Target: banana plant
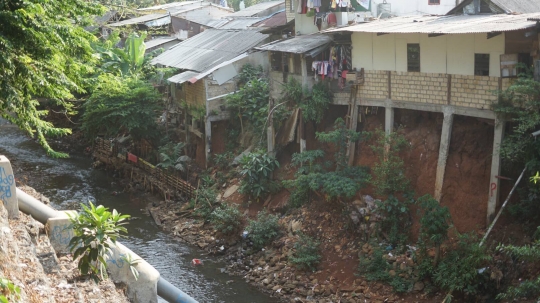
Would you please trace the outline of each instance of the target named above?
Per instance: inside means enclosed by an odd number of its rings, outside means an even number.
[[[152,56],[150,55],[145,56],[146,47],[144,40],[148,34],[142,32],[140,36],[135,33],[131,33],[129,37],[126,39],[124,48],[117,48],[116,46],[120,40],[118,33],[112,33],[105,42],[98,45],[94,45],[94,49],[97,51],[97,55],[102,63],[101,67],[104,71],[109,72],[123,76],[132,76],[140,73],[144,65],[147,64]]]

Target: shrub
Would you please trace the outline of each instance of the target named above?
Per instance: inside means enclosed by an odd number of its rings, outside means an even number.
[[[420,221],[420,236],[419,234],[420,247],[424,249],[427,244],[435,247],[436,251],[434,262],[435,266],[438,262],[440,254],[440,247],[443,242],[447,240],[448,236],[448,230],[451,225],[451,216],[448,208],[440,205],[441,204],[429,194],[423,196],[416,201],[420,208],[418,213],[422,215]]]
[[[20,288],[13,283],[13,282],[8,279],[4,278],[0,278],[0,303],[17,302],[20,298]]]
[[[384,251],[379,247],[373,245],[373,251],[371,256],[361,256],[358,269],[360,275],[363,275],[369,281],[377,281],[386,283],[392,286],[395,292],[401,293],[410,291],[413,285],[412,281],[407,280],[399,275],[398,269],[395,269],[394,275],[390,274],[391,266],[384,257]]]
[[[486,267],[488,262],[493,258],[486,252],[485,247],[479,247],[477,236],[470,234],[459,235],[459,242],[454,250],[449,251],[434,270],[433,279],[436,285],[448,292],[448,298],[455,291],[462,292],[467,295],[476,295],[481,293],[485,288],[489,280],[489,276],[486,271],[480,273],[479,269]]]
[[[234,156],[232,152],[224,152],[226,153],[219,154],[215,154],[213,158],[213,161],[216,166],[220,169],[224,169],[231,165]]]
[[[319,242],[305,234],[301,233],[298,240],[294,245],[295,251],[293,255],[289,257],[289,261],[294,264],[297,268],[315,271],[317,264],[320,262],[321,256],[319,252],[319,248],[320,242]]]
[[[215,229],[219,231],[224,234],[230,234],[238,230],[242,224],[242,218],[243,216],[235,205],[223,204],[222,206],[217,208],[211,213],[210,218],[210,222],[214,225]]]
[[[75,216],[70,216],[70,220],[74,231],[74,235],[69,244],[74,259],[79,258],[78,265],[78,269],[82,275],[89,275],[96,283],[107,278],[107,260],[111,255],[110,246],[116,243],[117,238],[121,237],[128,232],[123,225],[128,224],[124,221],[130,217],[129,215],[121,215],[115,210],[109,213],[108,208],[101,205],[96,207],[89,201],[90,208],[81,203],[83,211]]]
[[[194,214],[202,219],[206,220],[210,219],[210,216],[214,210],[214,206],[216,202],[217,193],[214,189],[207,187],[200,187],[196,192],[194,197],[190,200],[190,206],[194,208]]]
[[[259,200],[264,195],[276,190],[277,184],[270,179],[271,173],[279,166],[279,162],[272,156],[261,150],[260,150],[244,155],[240,162],[242,170],[241,174],[243,177],[239,190],[240,193],[247,194]]]
[[[162,98],[160,94],[155,90],[151,84],[135,78],[123,78],[114,76],[110,74],[104,74],[99,76],[97,86],[83,106],[84,112],[82,116],[82,124],[81,128],[87,137],[94,138],[99,134],[109,137],[114,137],[123,132],[129,132],[135,139],[148,138],[155,138],[160,135],[156,132],[157,127],[156,118],[156,111],[158,111]]]
[[[259,212],[257,216],[257,220],[249,220],[247,228],[248,233],[249,231],[249,237],[253,244],[254,249],[259,250],[269,243],[274,239],[280,234],[279,225],[279,220],[278,216],[269,214],[264,210]]]

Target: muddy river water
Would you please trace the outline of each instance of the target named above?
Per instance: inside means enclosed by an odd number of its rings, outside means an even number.
[[[72,154],[69,159],[54,159],[47,157],[42,148],[35,142],[24,135],[19,129],[0,120],[0,153],[5,155],[11,160],[15,177],[20,178],[28,176],[26,183],[49,198],[56,209],[78,209],[81,202],[92,201],[136,218],[127,225],[129,236],[120,241],[154,266],[164,278],[202,303],[211,302],[242,303],[258,302],[263,303],[278,302],[278,300],[258,291],[239,277],[232,277],[220,271],[226,265],[211,257],[202,255],[201,251],[176,241],[158,228],[153,221],[143,210],[149,202],[149,196],[141,193],[123,193],[121,187],[109,173],[91,168],[91,159],[84,155]],[[193,258],[203,259],[204,265],[195,267],[190,264]]]

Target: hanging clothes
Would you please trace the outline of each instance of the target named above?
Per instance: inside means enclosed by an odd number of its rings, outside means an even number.
[[[336,15],[332,12],[327,15],[327,23],[329,27],[333,27],[337,25],[337,19]]]

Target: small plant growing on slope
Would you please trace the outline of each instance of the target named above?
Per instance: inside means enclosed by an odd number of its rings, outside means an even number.
[[[190,200],[190,206],[194,208],[194,214],[199,217],[205,220],[208,220],[214,210],[216,201],[217,194],[215,190],[209,187],[201,187],[197,189],[194,197]]]
[[[0,303],[18,302],[20,298],[20,288],[13,283],[13,282],[8,279],[4,278],[0,278]]]
[[[115,244],[117,239],[127,233],[126,227],[122,226],[128,223],[124,222],[131,216],[127,215],[121,215],[115,210],[109,213],[108,208],[101,205],[95,207],[90,201],[88,207],[81,203],[83,211],[79,214],[75,216],[70,215],[70,219],[75,235],[70,242],[69,246],[75,260],[79,257],[78,268],[82,275],[89,275],[96,283],[107,278],[107,259],[111,256],[112,252],[110,247]]]
[[[181,171],[185,171],[186,165],[191,159],[186,155],[181,155],[185,147],[185,143],[181,142],[175,145],[171,143],[167,143],[167,144],[159,148],[160,157],[162,161],[155,166],[160,167],[167,169],[173,167],[177,170]]]
[[[435,255],[434,266],[437,266],[440,256],[440,248],[443,242],[448,239],[448,230],[451,226],[451,216],[448,208],[440,205],[441,204],[429,194],[421,197],[416,201],[420,208],[419,213],[423,215],[420,220],[421,225],[419,239],[421,248],[425,249],[426,245],[430,245],[435,247]]]
[[[319,248],[320,242],[312,238],[305,234],[300,233],[299,238],[294,245],[295,251],[293,255],[289,257],[289,261],[293,264],[300,269],[308,269],[312,271],[315,271],[317,264],[320,262],[321,256],[319,252]]]
[[[210,218],[211,223],[214,225],[215,229],[224,234],[231,234],[239,229],[242,223],[242,218],[243,216],[236,205],[223,204],[222,206],[217,208],[211,213]]]
[[[264,195],[276,190],[277,184],[270,179],[272,171],[279,167],[279,162],[273,157],[261,150],[260,150],[246,154],[240,161],[241,167],[242,169],[241,174],[243,178],[240,185],[239,192],[244,194],[248,194],[258,200]]]
[[[410,226],[410,216],[409,205],[413,203],[413,198],[414,194],[410,188],[410,183],[405,175],[404,162],[399,155],[400,151],[409,145],[408,141],[401,135],[397,131],[387,135],[384,131],[380,130],[376,133],[377,143],[371,147],[378,157],[378,162],[373,166],[372,173],[373,177],[371,182],[375,189],[377,194],[387,198],[379,203],[377,210],[382,217],[380,224],[380,228],[387,236],[388,241],[394,246],[403,242],[407,236],[407,232]],[[400,195],[404,198],[400,200]]]
[[[259,212],[257,216],[257,220],[249,220],[247,228],[248,233],[249,231],[249,237],[252,242],[255,249],[258,250],[262,249],[264,246],[268,244],[280,234],[279,225],[278,220],[279,220],[278,216],[269,214],[264,210]]]

